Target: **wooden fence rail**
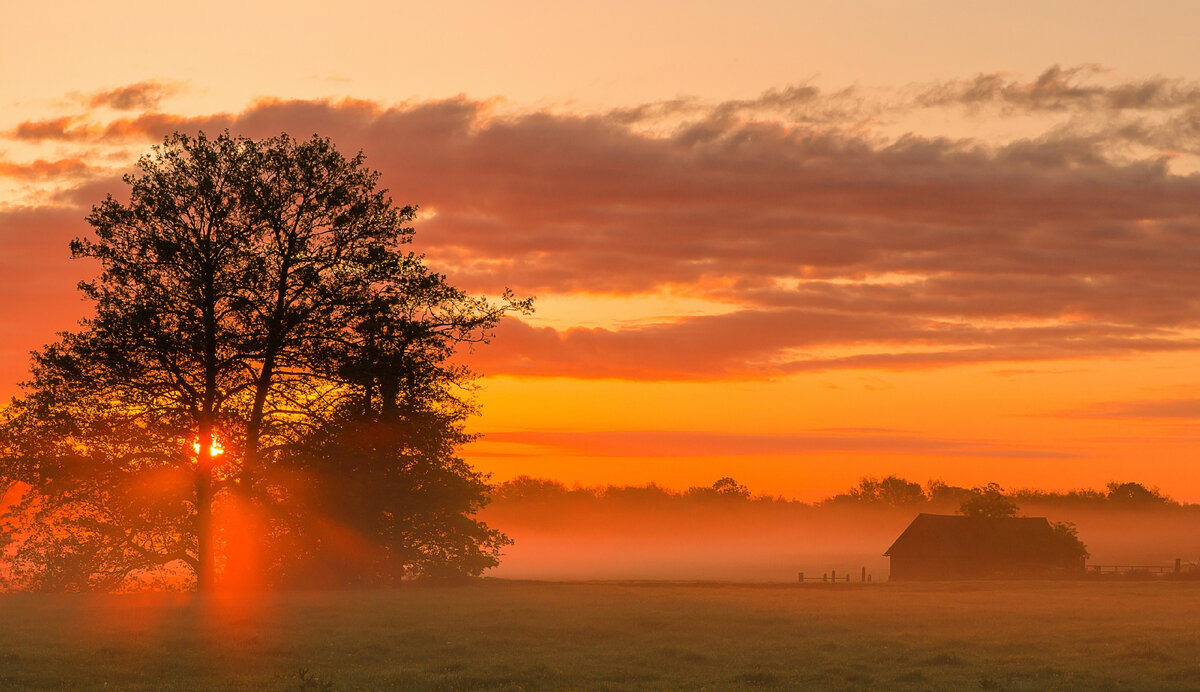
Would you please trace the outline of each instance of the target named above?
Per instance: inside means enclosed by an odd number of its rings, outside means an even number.
[[[1180,558],[1176,558],[1173,565],[1116,565],[1090,564],[1086,566],[1089,572],[1097,574],[1121,574],[1135,572],[1143,572],[1153,574],[1159,574],[1180,573],[1186,571],[1190,572],[1197,569],[1196,563],[1183,563]]]
[[[798,572],[798,583],[813,582],[821,582],[828,583],[847,582],[851,582],[851,574],[847,572],[840,574],[834,569],[829,572],[823,573],[819,577],[815,576],[806,576],[806,573],[802,571]],[[864,583],[872,583],[872,575],[867,573],[866,568],[862,567],[860,573],[860,581]]]

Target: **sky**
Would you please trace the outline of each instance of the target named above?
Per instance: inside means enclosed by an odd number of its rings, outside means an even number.
[[[847,488],[862,476],[894,474],[955,484],[1065,489],[1136,479],[1183,500],[1200,500],[1196,453],[1200,439],[1200,176],[1200,4],[881,2],[337,3],[160,2],[23,3],[7,7],[0,28],[0,398],[15,395],[35,350],[87,313],[74,287],[95,268],[68,258],[67,241],[88,231],[81,218],[157,140],[173,130],[330,136],[344,152],[363,150],[399,203],[420,205],[416,245],[457,285],[477,293],[537,296],[537,313],[500,324],[493,343],[466,356],[483,377],[473,429],[486,435],[463,455],[498,482],[525,474],[587,485],[648,483],[681,489],[731,475],[757,492],[810,501]]]

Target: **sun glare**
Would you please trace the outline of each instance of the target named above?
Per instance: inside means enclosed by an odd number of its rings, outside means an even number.
[[[215,457],[223,454],[225,450],[214,437],[210,445],[211,456]],[[198,439],[193,442],[194,451],[198,456],[201,450],[201,446]]]

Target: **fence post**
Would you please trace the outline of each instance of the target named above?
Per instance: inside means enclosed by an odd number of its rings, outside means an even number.
[[[822,576],[822,582],[826,582],[827,580],[828,575],[827,573],[823,573]]]
[[[1174,570],[1177,574],[1181,572],[1181,558],[1176,558],[1174,565]]]
[[[802,572],[798,572],[798,582],[802,584],[804,581],[804,572],[800,571]]]
[[[836,572],[835,570],[831,570],[831,581],[835,582],[837,581]]]
[[[862,582],[866,582],[866,570],[865,566],[861,568],[861,580]]]

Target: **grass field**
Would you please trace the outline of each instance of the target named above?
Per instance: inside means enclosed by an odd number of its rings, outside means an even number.
[[[362,592],[284,593],[203,603],[181,594],[140,594],[104,596],[11,594],[0,597],[0,688],[151,689],[703,689],[1100,690],[1200,689],[1200,582],[1049,582],[844,585],[784,585],[545,583],[487,581],[473,585]]]

